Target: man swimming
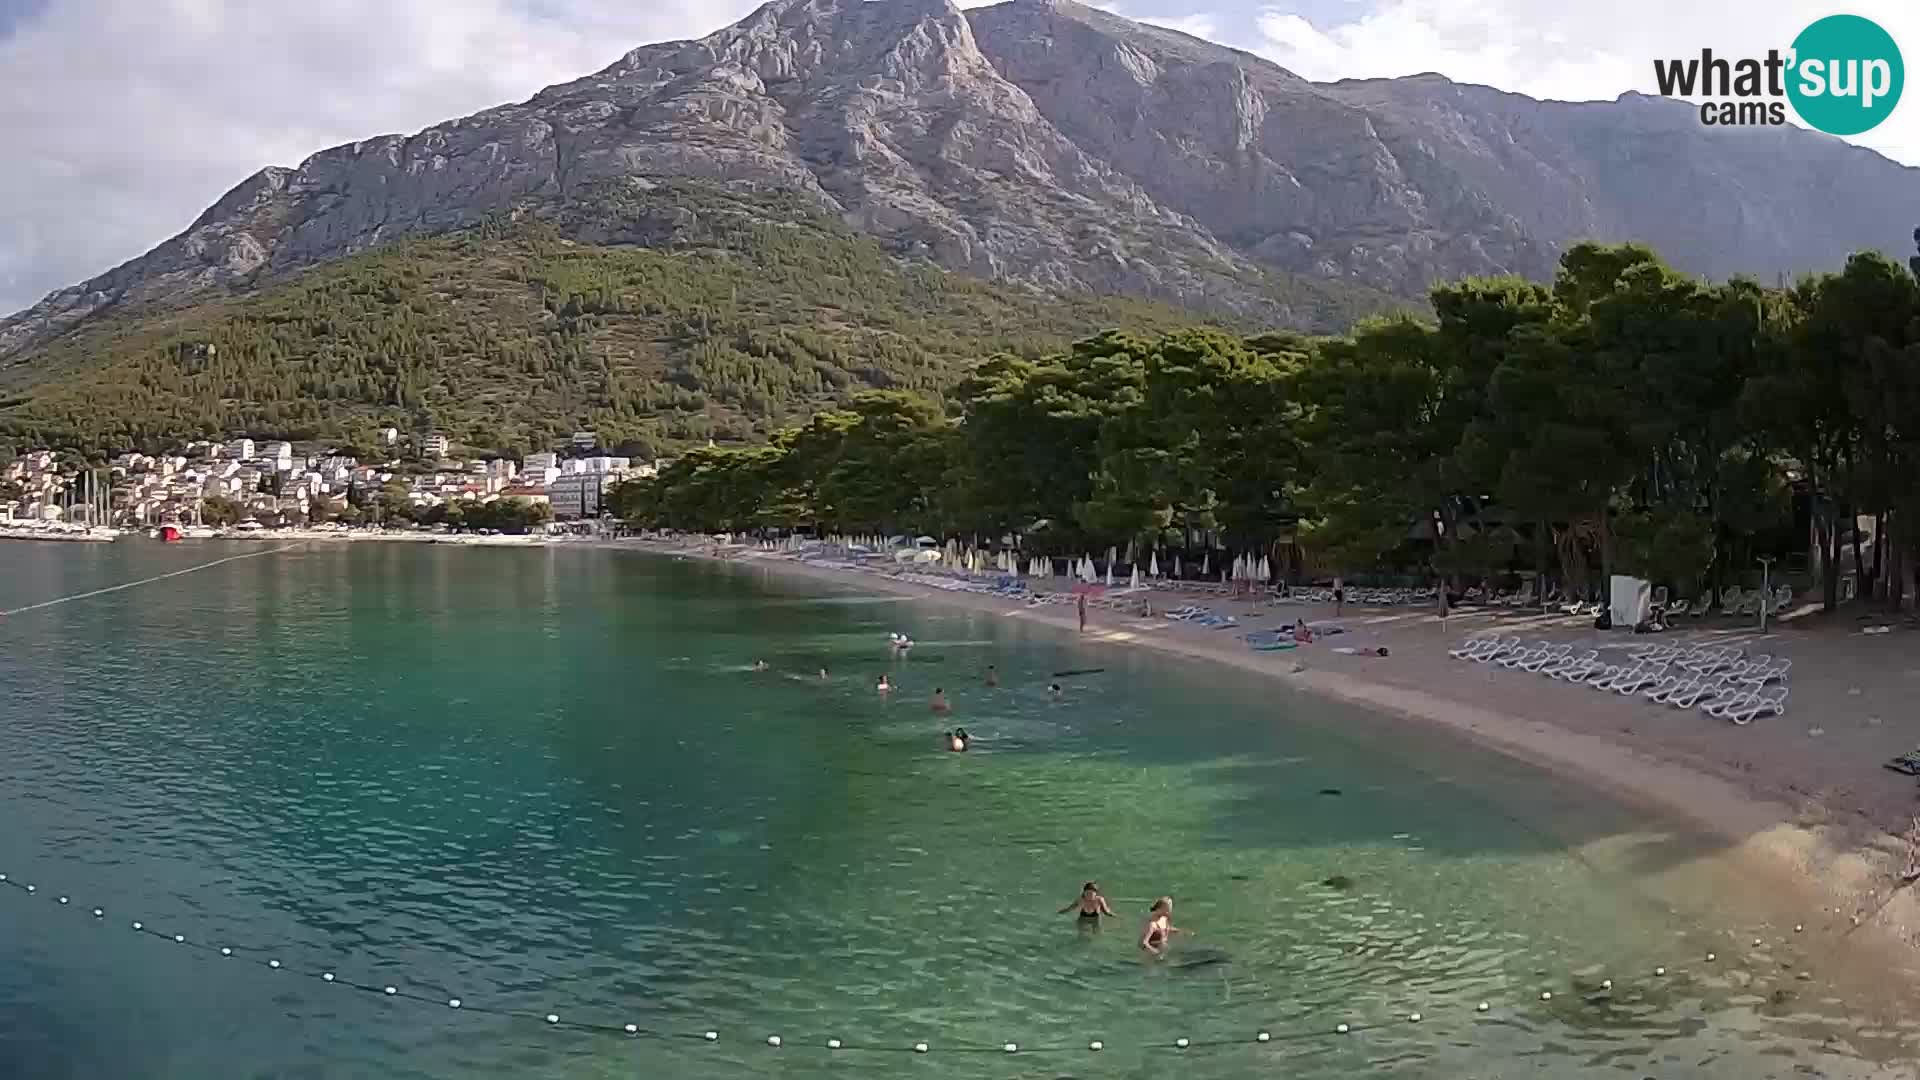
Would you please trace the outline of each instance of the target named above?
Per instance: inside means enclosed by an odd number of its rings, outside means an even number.
[[[1062,696],[1063,691],[1059,683],[1050,683],[1048,687],[1048,691],[1051,697],[1057,699]]]
[[[1079,924],[1083,927],[1098,927],[1101,916],[1114,917],[1116,913],[1110,907],[1106,899],[1100,892],[1096,882],[1089,881],[1084,884],[1080,896],[1073,902],[1058,911],[1062,914],[1077,910]]]
[[[933,692],[930,703],[931,712],[939,713],[946,713],[950,711],[951,707],[942,688],[937,687]]]
[[[884,674],[880,675],[876,684],[876,691],[880,694],[884,695],[889,693],[893,688],[887,676]]]
[[[970,737],[964,728],[957,728],[945,734],[948,744],[948,749],[952,752],[964,752],[969,748]]]
[[[1153,955],[1164,955],[1173,935],[1185,932],[1170,923],[1173,904],[1172,897],[1163,896],[1153,903],[1143,930],[1140,947]]]
[[[765,660],[757,660],[751,669],[756,672],[762,672],[768,670],[769,666]]]

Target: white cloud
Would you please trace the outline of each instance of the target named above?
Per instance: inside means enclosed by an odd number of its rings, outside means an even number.
[[[338,0],[317,4],[252,0],[54,0],[0,39],[0,126],[9,152],[0,176],[0,315],[27,306],[48,291],[97,274],[179,231],[234,184],[268,164],[290,165],[325,147],[373,135],[414,130],[503,102],[524,99],[542,87],[597,70],[639,44],[707,33],[749,12],[758,0],[649,0],[639,3],[546,0],[538,13],[513,0]]]
[[[1380,0],[1362,10],[1315,22],[1278,7],[1263,9],[1255,19],[1259,40],[1249,47],[1310,80],[1392,77],[1432,71],[1462,82],[1480,83],[1537,97],[1571,100],[1610,100],[1628,89],[1654,93],[1653,59],[1696,56],[1704,46],[1728,57],[1763,55],[1769,47],[1785,50],[1804,26],[1837,10],[1826,0],[1751,0],[1734,10],[1719,4],[1677,3],[1672,0],[1615,0],[1602,4],[1548,4],[1533,0]],[[1920,89],[1910,88],[1892,118],[1855,140],[1907,163],[1920,164],[1920,100]],[[1920,6],[1901,0],[1864,0],[1844,9],[1876,20],[1906,47],[1909,70],[1920,61]]]

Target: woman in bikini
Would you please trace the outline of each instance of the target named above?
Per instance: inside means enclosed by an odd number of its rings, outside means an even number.
[[[1114,917],[1115,913],[1104,896],[1100,892],[1096,882],[1089,881],[1084,884],[1080,896],[1073,902],[1058,911],[1062,914],[1078,910],[1077,924],[1081,930],[1098,929],[1102,917]]]
[[[1142,949],[1155,955],[1164,955],[1173,935],[1185,932],[1171,924],[1172,898],[1163,896],[1151,906],[1140,943]]]

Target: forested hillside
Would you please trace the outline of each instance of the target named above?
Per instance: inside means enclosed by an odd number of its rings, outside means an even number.
[[[1190,313],[1150,302],[1079,295],[1055,297],[896,259],[871,240],[795,205],[698,186],[670,188],[618,188],[497,217],[461,234],[409,241],[310,270],[290,284],[178,311],[103,317],[0,374],[13,393],[0,407],[0,435],[15,441],[107,450],[234,433],[360,442],[378,426],[440,430],[469,447],[538,447],[583,426],[642,452],[699,441],[751,439],[867,388],[910,389],[939,399],[974,361],[1001,350],[1033,354],[1111,325],[1147,331],[1196,322]],[[1330,330],[1386,303],[1377,294],[1314,283],[1297,301]]]

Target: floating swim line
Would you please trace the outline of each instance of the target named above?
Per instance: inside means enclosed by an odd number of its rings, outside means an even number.
[[[1084,1043],[1024,1044],[1012,1041],[996,1045],[918,1041],[909,1044],[859,1041],[818,1034],[791,1038],[777,1033],[745,1038],[775,1051],[784,1047],[822,1049],[829,1051],[908,1054],[1046,1054],[1097,1053],[1112,1049],[1187,1052],[1343,1038],[1363,1033],[1421,1024],[1428,1016],[1417,1011],[1370,1023],[1340,1023],[1282,1032],[1258,1027],[1249,1035],[1197,1039],[1187,1037],[1123,1043],[1092,1039]],[[138,919],[128,925],[139,935],[164,941],[203,955],[229,959],[252,955],[266,968],[385,998],[399,999],[459,1011],[539,1023],[548,1027],[591,1034],[658,1041],[719,1043],[723,1039],[720,1029],[673,1030],[631,1022],[622,1024],[571,1019],[556,1012],[540,1012],[470,1003],[461,997],[441,993],[432,995],[390,984],[372,984],[343,977],[331,968],[291,967],[261,948],[211,944],[153,927]],[[41,895],[39,888],[0,872],[0,884],[22,897]],[[60,907],[89,911],[94,920],[105,924],[106,909],[73,904],[71,896],[48,893]],[[1477,1019],[1496,1019],[1491,1002],[1479,1001],[1468,1015]],[[1669,978],[1669,968],[1654,968],[1655,980]],[[1610,978],[1599,985],[1609,997],[1615,984]],[[1551,1003],[1556,995],[1542,990],[1538,1000]],[[1708,953],[1705,960],[1712,964],[1716,955]],[[1574,1001],[1588,1000],[1576,992]]]
[[[138,586],[192,573],[230,562],[291,550],[296,545],[283,546],[231,556],[190,567],[137,580],[10,609],[0,610],[0,617],[11,616],[75,601],[133,588]]]

